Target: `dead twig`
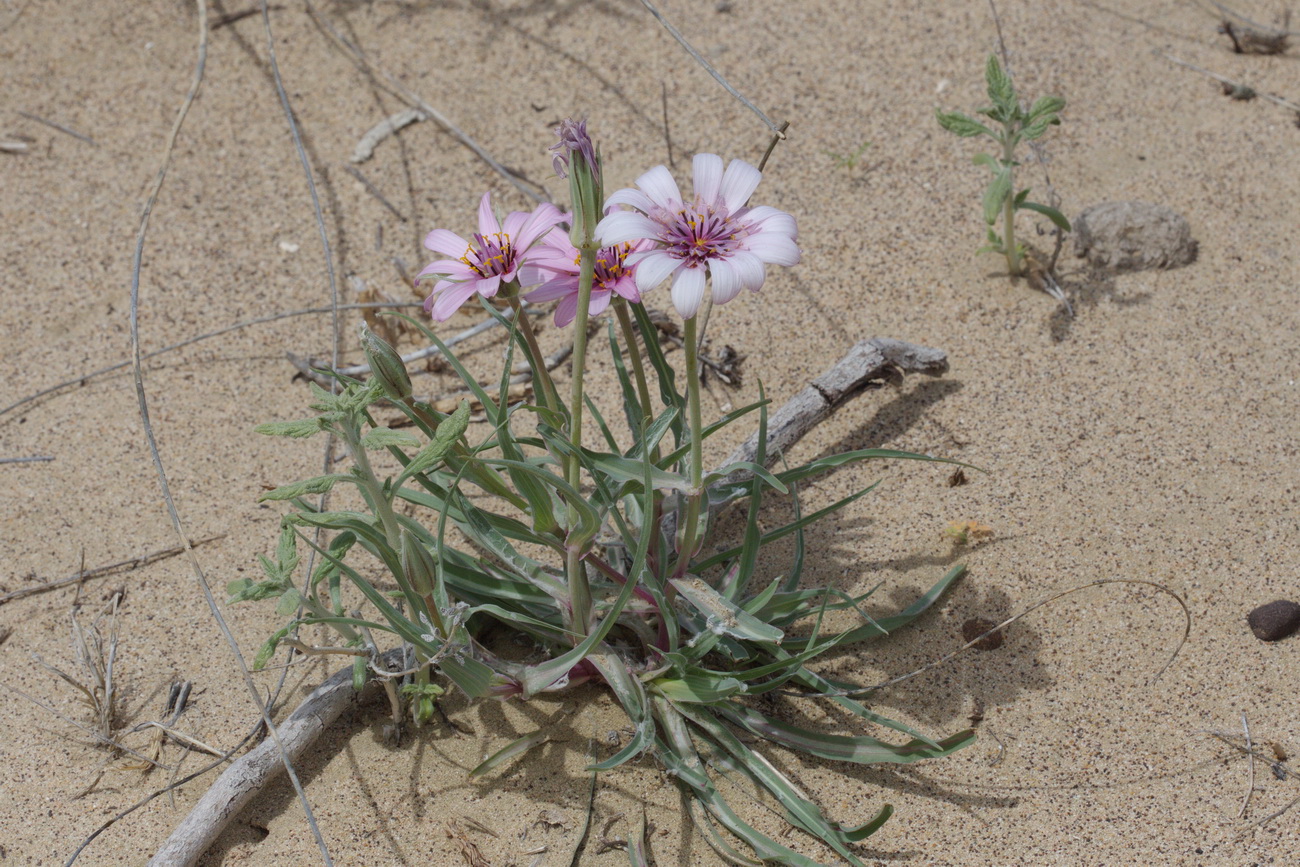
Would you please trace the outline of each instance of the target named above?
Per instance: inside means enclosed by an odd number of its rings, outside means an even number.
[[[153,867],[190,864],[203,854],[231,820],[272,780],[284,769],[283,757],[272,741],[266,740],[231,764],[212,785],[148,863]],[[348,665],[335,673],[307,697],[278,727],[285,754],[293,762],[351,705],[364,699],[366,691],[356,692],[352,688],[353,666]],[[380,658],[385,666],[401,665],[404,658],[403,649],[394,649]]]
[[[1244,818],[1255,787],[1255,772],[1253,747],[1247,717],[1244,711],[1242,717],[1242,722],[1248,759],[1248,786],[1238,815],[1239,819]]]
[[[211,339],[252,326],[300,316],[333,313],[336,308],[332,306],[324,306],[287,311],[246,320],[189,338],[142,355],[140,360],[147,360],[193,344]],[[95,370],[53,385],[25,397],[0,409],[0,417],[26,404],[53,393],[72,386],[85,383],[90,380],[132,365],[132,359]],[[423,302],[391,302],[385,301],[337,305],[337,310],[420,307]]]
[[[361,137],[354,149],[350,162],[357,164],[367,161],[373,157],[375,148],[384,140],[410,125],[428,119],[428,115],[421,109],[408,108],[390,115],[376,124]]]
[[[1176,64],[1200,73],[1219,82],[1232,90],[1228,95],[1249,93],[1254,93],[1257,97],[1281,106],[1297,114],[1298,121],[1300,118],[1300,105],[1271,94],[1259,92],[1250,87],[1175,56],[1166,52],[1161,53],[1168,60]]]
[[[210,29],[214,31],[260,13],[259,5],[255,4],[249,8],[236,12],[226,14],[214,19]],[[268,11],[280,11],[285,7],[278,5],[269,5]]]
[[[86,570],[82,570],[66,578],[32,587],[24,588],[0,595],[0,605],[11,601],[81,583],[87,580],[119,572],[132,571],[155,562],[182,554],[185,550],[185,546],[174,546],[134,558]],[[193,548],[227,537],[223,534],[207,537],[190,544]]]
[[[343,164],[342,168],[358,180],[369,193],[403,223],[407,222],[407,217],[382,195],[380,191],[366,178],[362,172],[353,166]],[[377,249],[382,245],[377,243]]]
[[[68,127],[53,121],[25,111],[18,111],[17,114],[47,126],[93,146],[98,146],[94,139],[89,136],[76,131]]]
[[[0,464],[15,464],[22,463],[45,462],[54,461],[56,457],[50,456],[30,456],[28,457],[0,458]],[[1,597],[0,601],[4,601]]]
[[[537,202],[550,200],[543,187],[531,181],[527,181],[518,172],[508,169],[500,163],[476,141],[454,124],[447,117],[408,88],[397,78],[374,62],[360,47],[348,41],[320,11],[309,1],[306,5],[310,15],[361,68],[384,80],[386,90],[421,111],[455,139],[468,148],[481,160],[525,195]]]

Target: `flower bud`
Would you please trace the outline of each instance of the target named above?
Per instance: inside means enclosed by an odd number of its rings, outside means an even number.
[[[402,529],[400,539],[400,563],[405,576],[417,593],[427,596],[433,593],[436,577],[436,566],[428,550],[407,529]],[[447,636],[440,636],[445,640]]]
[[[404,401],[413,396],[412,384],[403,362],[399,355],[388,343],[378,336],[363,322],[360,327],[361,344],[374,377],[380,382],[386,395],[393,400]]]
[[[570,236],[573,246],[580,248],[593,246],[595,227],[603,216],[603,188],[599,153],[587,132],[585,120],[565,119],[555,131],[560,141],[550,148],[555,152],[553,160],[557,176],[569,179],[573,213]]]

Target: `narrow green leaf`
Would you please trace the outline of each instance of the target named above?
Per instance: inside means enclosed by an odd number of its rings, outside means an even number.
[[[979,135],[986,135],[992,138],[997,138],[992,130],[978,121],[964,114],[957,112],[946,113],[938,110],[936,116],[939,124],[946,130],[960,137],[973,137]]]
[[[678,579],[671,579],[672,586],[706,618],[706,629],[718,635],[728,635],[738,639],[780,644],[785,634],[781,630],[754,617],[720,594],[701,579],[690,576]]]
[[[351,476],[339,474],[332,474],[316,477],[287,485],[281,486],[265,492],[258,498],[258,502],[291,500],[303,496],[328,492],[337,481],[353,481]]]
[[[1011,191],[1012,180],[1010,169],[1004,168],[996,174],[984,193],[982,201],[983,213],[985,221],[990,224],[995,223],[1001,214],[1002,209]]]
[[[522,755],[535,747],[544,743],[549,739],[549,734],[543,731],[539,731],[519,738],[511,742],[478,765],[469,774],[469,778],[474,779],[482,776],[488,772]]]
[[[772,718],[752,709],[731,703],[717,705],[722,714],[734,723],[754,734],[790,748],[826,759],[864,764],[885,763],[909,763],[922,759],[944,756],[973,743],[976,737],[972,730],[965,730],[938,742],[938,748],[917,739],[903,745],[892,745],[868,736],[850,736],[834,735],[806,730]]]
[[[407,449],[418,448],[421,444],[419,438],[409,432],[391,429],[381,426],[370,430],[361,438],[361,445],[368,450],[377,450],[392,447]]]
[[[1065,216],[1059,211],[1051,207],[1037,203],[1028,201],[1024,201],[1019,204],[1019,208],[1036,212],[1045,216],[1054,224],[1063,231],[1071,231],[1071,225]]]
[[[395,481],[394,488],[398,488],[410,477],[420,473],[425,473],[442,461],[458,442],[467,429],[470,415],[470,406],[468,401],[462,401],[455,411],[440,422],[431,441],[412,458]]]
[[[325,426],[319,418],[313,418],[293,421],[273,422],[260,424],[253,428],[255,432],[263,435],[296,438],[305,438],[310,437],[325,429]]]

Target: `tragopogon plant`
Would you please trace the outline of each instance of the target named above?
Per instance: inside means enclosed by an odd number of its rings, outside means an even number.
[[[417,723],[428,721],[448,681],[470,698],[527,699],[593,681],[608,688],[627,712],[635,732],[627,746],[592,767],[604,771],[649,753],[690,797],[698,829],[726,860],[748,862],[716,828],[719,824],[765,860],[805,866],[818,862],[749,826],[730,808],[715,784],[716,774],[738,774],[770,793],[789,822],[859,865],[853,847],[889,818],[888,804],[853,828],[831,821],[760,753],[761,740],[836,761],[903,763],[947,754],[974,741],[970,731],[937,740],[877,714],[861,701],[867,691],[817,674],[808,663],[827,651],[887,635],[917,618],[963,571],[958,566],[900,614],[872,619],[862,608],[868,596],[800,586],[806,525],[866,495],[870,487],[809,515],[798,511],[786,526],[760,530],[761,499],[769,490],[785,496],[802,480],[851,462],[883,458],[934,459],[875,448],[824,458],[776,474],[765,469],[767,402],[762,399],[705,425],[700,405],[698,312],[707,290],[717,305],[762,288],[768,264],[793,265],[800,260],[794,217],[772,207],[747,204],[762,175],[751,165],[703,153],[694,158],[694,194],[685,198],[666,167],[650,169],[630,188],[604,198],[598,153],[581,123],[565,122],[556,167],[570,179],[571,217],[548,205],[498,218],[485,194],[471,241],[443,228],[430,232],[425,245],[442,256],[420,275],[435,280],[427,307],[441,321],[474,295],[512,336],[494,397],[433,332],[416,322],[471,390],[487,421],[471,436],[469,402],[447,416],[417,398],[397,351],[363,327],[362,345],[374,375],[367,383],[340,376],[339,395],[313,385],[313,418],[260,426],[261,433],[299,438],[331,430],[349,448],[351,470],[276,488],[263,498],[290,502],[275,559],[262,558],[266,579],[232,584],[234,599],[277,597],[286,622],[257,656],[261,665],[295,627],[324,623],[342,635],[340,651],[354,654],[357,686],[370,676],[399,679]],[[905,743],[892,744],[868,735],[830,735],[793,726],[754,705],[752,698],[779,690],[800,698],[829,700],[865,722],[906,734]],[[566,400],[550,376],[520,297],[557,301],[556,323],[574,325],[573,373]],[[621,420],[614,424],[583,391],[589,318],[613,307],[606,337],[621,391]],[[671,302],[684,320],[685,369],[674,372],[641,299],[671,277]],[[706,471],[703,441],[741,419],[757,419],[760,448],[755,460]],[[729,503],[747,505],[742,538],[707,551],[713,514]],[[293,584],[299,549],[316,527],[333,533],[302,593]],[[497,656],[486,631],[492,623],[527,637],[539,651],[521,663]],[[532,371],[535,399],[510,405],[506,398],[516,346]],[[339,485],[355,487],[357,508],[320,511],[304,498]],[[400,674],[382,668],[373,635],[385,635],[406,654]],[[763,555],[768,545],[793,535],[795,556],[784,572]],[[857,613],[861,623],[829,633],[822,618],[834,610]],[[376,421],[378,407],[403,414],[410,425],[399,431]],[[481,771],[539,741],[530,734],[487,761]],[[588,414],[599,431],[599,447],[584,441],[582,423]],[[500,313],[487,299],[504,299],[510,309]]]
[[[1070,231],[1069,221],[1055,208],[1028,200],[1029,188],[1017,191],[1014,186],[1015,150],[1019,142],[1039,139],[1051,125],[1060,125],[1059,112],[1064,108],[1065,100],[1050,96],[1041,97],[1027,110],[1021,107],[1010,77],[1004,72],[995,55],[990,54],[986,67],[987,93],[993,104],[977,111],[995,123],[993,128],[962,113],[937,111],[937,120],[943,128],[961,137],[988,136],[1001,146],[998,157],[983,153],[974,156],[974,163],[989,167],[993,176],[983,196],[983,214],[988,227],[987,244],[978,251],[1004,253],[1010,276],[1021,275],[1024,249],[1015,242],[1014,215],[1017,210],[1024,209],[1042,213],[1062,231]],[[995,228],[1000,217],[1002,221],[1002,235]]]

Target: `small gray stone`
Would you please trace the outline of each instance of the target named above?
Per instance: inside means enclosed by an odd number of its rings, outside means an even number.
[[[1300,604],[1287,600],[1279,600],[1259,606],[1251,611],[1247,617],[1247,621],[1252,631],[1257,638],[1264,641],[1275,641],[1288,637],[1300,628]]]
[[[1185,218],[1166,206],[1142,202],[1112,202],[1088,207],[1073,222],[1076,256],[1086,256],[1092,266],[1116,272],[1178,267],[1189,264],[1196,259],[1198,245]]]

